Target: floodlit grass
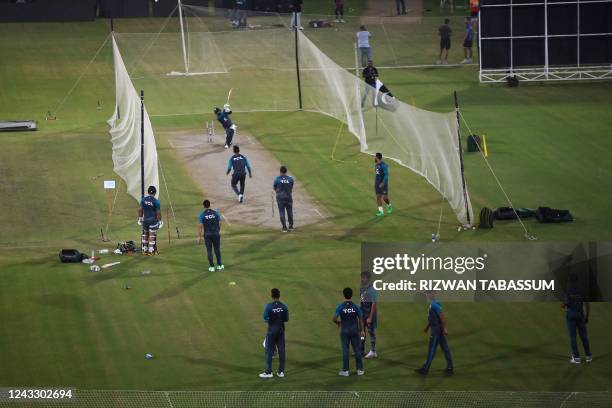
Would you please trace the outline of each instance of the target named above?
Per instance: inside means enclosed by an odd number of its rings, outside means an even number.
[[[590,328],[595,360],[590,366],[570,367],[563,314],[557,304],[445,304],[450,330],[449,341],[459,374],[447,380],[435,373],[423,380],[411,372],[425,357],[427,339],[422,332],[426,316],[426,304],[380,304],[379,359],[366,364],[366,377],[337,378],[340,356],[338,333],[330,319],[344,285],[357,286],[361,241],[426,241],[435,229],[442,201],[425,180],[391,163],[391,195],[396,213],[376,220],[372,184],[372,158],[359,153],[355,138],[343,130],[335,156],[345,162],[330,161],[340,124],[328,117],[304,112],[235,113],[235,122],[258,138],[332,215],[326,223],[299,229],[290,235],[233,224],[224,228],[223,247],[227,270],[216,275],[205,272],[203,248],[195,245],[195,220],[203,196],[167,143],[168,134],[177,129],[201,129],[213,104],[222,103],[228,88],[236,85],[235,106],[258,100],[256,81],[236,75],[192,81],[187,89],[167,82],[156,87],[153,76],[133,80],[146,90],[161,159],[184,238],[168,242],[168,229],[161,230],[160,258],[122,257],[120,265],[94,275],[83,265],[61,265],[56,257],[60,248],[75,247],[85,252],[107,246],[98,240],[99,228],[107,223],[107,200],[101,180],[114,178],[106,123],[113,107],[114,93],[111,55],[107,44],[60,110],[57,121],[44,122],[45,113],[56,108],[108,34],[104,22],[80,24],[0,24],[0,118],[5,119],[37,119],[42,129],[34,133],[0,134],[0,317],[0,385],[67,385],[84,388],[259,390],[610,390],[612,310],[609,304],[594,305]],[[609,186],[612,124],[609,119],[611,83],[530,85],[512,89],[477,84],[475,68],[381,70],[382,78],[400,99],[437,112],[453,109],[452,91],[458,91],[463,113],[475,133],[487,133],[491,163],[516,206],[570,208],[577,221],[561,225],[526,224],[540,240],[611,240],[611,223],[607,214],[612,195]],[[255,376],[263,367],[261,312],[272,286],[279,287],[292,315],[288,327],[288,377],[282,381],[262,382]],[[467,181],[476,212],[483,206],[498,207],[506,203],[480,156],[466,155]],[[498,223],[494,230],[459,233],[447,206],[441,230],[442,241],[521,241],[523,232],[517,223]],[[135,200],[120,192],[110,227],[113,241],[139,238]],[[353,64],[348,27],[344,31],[307,33],[338,61]],[[422,46],[435,44],[423,62],[436,57],[435,27],[425,39],[403,45],[412,28],[394,27],[395,54],[407,58]],[[123,20],[117,25],[128,29],[145,23],[140,20]],[[289,87],[293,78],[290,72],[280,86]],[[293,94],[286,94],[283,105],[294,103]],[[162,203],[166,217],[167,195],[162,189]],[[171,113],[197,113],[184,116],[154,116]],[[149,362],[143,358],[148,351],[157,357]],[[441,354],[433,365],[442,369]]]

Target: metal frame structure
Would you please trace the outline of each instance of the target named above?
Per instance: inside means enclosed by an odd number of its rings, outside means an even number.
[[[585,80],[597,80],[612,79],[612,64],[581,64],[580,42],[582,38],[606,36],[612,37],[612,32],[594,33],[581,33],[580,12],[580,6],[585,4],[604,3],[612,4],[612,0],[574,0],[560,1],[538,0],[526,3],[516,3],[511,0],[504,4],[482,4],[480,8],[509,7],[510,29],[510,36],[482,37],[481,22],[480,15],[478,20],[479,42],[479,82],[486,83],[505,82],[508,77],[515,77],[522,81],[562,81]],[[513,36],[514,7],[523,7],[526,6],[544,6],[544,35]],[[514,67],[514,40],[527,39],[535,39],[538,38],[544,39],[544,65],[529,67]],[[549,8],[558,5],[576,5],[577,32],[573,34],[548,34],[548,12]],[[483,69],[482,60],[482,43],[489,40],[510,40],[510,66],[496,69],[487,68]],[[577,52],[575,65],[553,66],[549,65],[549,52],[548,47],[550,38],[576,38],[576,44]]]

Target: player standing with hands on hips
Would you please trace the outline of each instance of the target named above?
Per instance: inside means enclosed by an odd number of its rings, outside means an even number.
[[[223,110],[215,106],[214,112],[216,115],[218,121],[220,122],[224,129],[226,134],[226,139],[224,147],[229,148],[232,144],[233,137],[237,128],[237,127],[232,121],[229,115],[233,114],[229,104],[224,104]]]
[[[241,154],[239,146],[235,145],[233,148],[234,154],[229,158],[226,176],[232,171],[232,167],[234,171],[231,180],[231,186],[241,204],[244,200],[244,194],[246,177],[246,173],[248,169],[249,178],[252,178],[252,173],[250,164],[247,158]],[[240,183],[240,189],[236,188],[238,183]]]
[[[388,177],[389,173],[388,166],[383,160],[383,157],[381,153],[376,153],[375,158],[375,189],[378,211],[376,214],[377,217],[382,217],[385,215],[382,204],[383,199],[387,206],[387,213],[390,214],[394,211],[388,197]]]
[[[294,228],[293,223],[292,200],[292,191],[294,184],[294,179],[290,176],[287,175],[287,168],[284,166],[280,166],[280,175],[276,177],[273,184],[273,188],[276,194],[276,198],[282,227],[282,232],[292,231]],[[285,216],[285,211],[289,226],[287,229],[287,224]]]
[[[163,227],[163,222],[161,217],[160,202],[155,196],[157,192],[155,186],[149,186],[147,191],[148,195],[142,198],[140,205],[139,212],[138,225],[142,226],[141,245],[141,254],[151,256],[158,254],[156,240],[157,230]]]
[[[266,370],[258,376],[261,378],[273,378],[271,362],[274,351],[277,350],[279,355],[279,367],[277,373],[278,377],[283,378],[285,369],[285,324],[289,319],[289,314],[287,306],[280,301],[280,290],[274,287],[271,291],[272,302],[267,304],[264,310],[263,319],[268,325],[268,329],[265,342],[266,362]]]
[[[217,262],[217,270],[220,271],[224,269],[221,257],[220,232],[220,221],[221,217],[218,212],[210,208],[211,204],[209,200],[203,200],[204,211],[199,214],[198,233],[198,243],[200,243],[203,235],[207,252],[207,256],[209,264],[209,272],[214,272],[215,268],[213,260],[213,247]]]

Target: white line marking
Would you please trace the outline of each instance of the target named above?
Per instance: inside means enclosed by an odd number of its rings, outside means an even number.
[[[231,226],[231,223],[230,223],[228,218],[224,215],[222,215],[222,218],[224,218],[228,225]]]
[[[314,210],[321,218],[325,220],[326,218],[327,217],[323,216],[321,212],[316,208],[314,208]]]

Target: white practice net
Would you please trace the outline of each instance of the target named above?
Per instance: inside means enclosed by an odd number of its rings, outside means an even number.
[[[131,81],[114,38],[112,39],[115,72],[116,104],[113,116],[109,120],[112,148],[112,157],[114,165],[114,170],[126,183],[128,193],[138,201],[142,198],[141,183],[142,179],[141,168],[141,125],[143,121],[141,115],[141,100]],[[148,114],[145,107],[144,112],[144,176],[145,188],[152,185],[159,189],[157,149],[152,127]]]
[[[167,19],[159,33],[120,33],[117,38],[134,81],[151,95],[149,107],[156,113],[163,115],[179,115],[208,112],[223,103],[230,88],[234,89],[231,104],[234,111],[296,110],[298,97],[295,32],[286,28],[290,16],[249,12],[245,28],[233,28],[241,18],[235,11],[188,6],[183,5],[181,15]],[[297,39],[303,109],[327,115],[345,123],[350,132],[359,140],[361,152],[372,154],[378,152],[424,177],[448,202],[462,226],[473,223],[473,215],[462,172],[456,113],[438,113],[416,108],[369,87],[355,73],[361,69],[353,67],[350,71],[340,66],[320,48],[325,42],[316,43],[299,30]],[[177,102],[169,108],[163,97],[171,92]],[[353,55],[353,45],[350,41],[347,46]]]

